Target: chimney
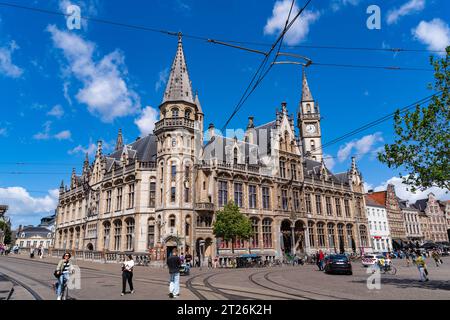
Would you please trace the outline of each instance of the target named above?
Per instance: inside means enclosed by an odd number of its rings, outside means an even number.
[[[210,123],[208,129],[208,133],[210,141],[215,135],[215,128],[213,123]]]
[[[253,116],[249,116],[248,118],[248,122],[247,129],[252,128],[254,128],[254,118]]]

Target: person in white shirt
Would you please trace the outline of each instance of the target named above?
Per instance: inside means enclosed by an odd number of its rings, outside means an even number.
[[[134,294],[133,282],[132,284],[133,273],[134,261],[131,255],[127,255],[126,260],[122,265],[122,291],[121,296],[123,296],[126,292],[126,282],[128,281],[129,286],[132,294],[133,292]]]

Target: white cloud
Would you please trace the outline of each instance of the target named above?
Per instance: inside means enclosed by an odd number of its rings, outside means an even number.
[[[92,59],[95,49],[95,44],[85,40],[76,34],[62,31],[53,25],[51,25],[46,29],[51,33],[53,42],[55,47],[61,49],[69,63],[67,70],[83,83],[83,88],[78,91],[76,97],[79,102],[87,105],[90,113],[100,117],[103,122],[112,122],[115,118],[135,114],[140,108],[140,97],[126,84],[125,77],[127,73],[125,66],[123,54],[117,50],[103,57],[100,61],[96,62]]]
[[[58,133],[59,134],[54,135],[54,139],[55,138],[58,140],[67,140],[71,138],[71,132],[69,130],[65,130]]]
[[[65,130],[53,135],[50,133],[51,129],[51,126],[52,122],[50,121],[46,121],[43,125],[44,129],[42,132],[36,133],[33,137],[34,139],[39,140],[46,140],[53,139],[62,140],[66,140],[71,138],[71,133],[69,130]]]
[[[15,216],[20,216],[54,211],[57,205],[59,193],[58,189],[53,189],[48,191],[48,194],[42,197],[32,197],[24,187],[8,187],[6,188],[0,188],[0,198],[3,204],[9,205],[8,215],[13,217],[13,221]]]
[[[330,155],[324,154],[323,157],[324,157],[324,161],[326,166],[329,170],[332,170],[335,164],[335,162],[334,158]]]
[[[59,119],[60,118],[64,115],[64,109],[60,106],[62,105],[55,105],[48,113],[47,111],[47,115],[53,116]]]
[[[44,130],[43,132],[40,132],[34,135],[33,138],[37,140],[46,140],[50,139],[50,135],[51,121],[47,121],[43,124]]]
[[[297,19],[284,37],[284,41],[289,45],[294,45],[299,43],[306,38],[309,32],[310,25],[318,19],[321,13],[305,10]],[[264,33],[269,35],[278,34],[284,29],[291,5],[292,1],[288,0],[282,0],[276,2],[273,8],[272,15],[268,20],[264,28]],[[292,11],[290,21],[299,10],[298,4],[295,4]]]
[[[359,4],[360,0],[332,0],[331,3],[331,7],[333,11],[337,11],[341,9],[343,7],[348,5],[352,5],[355,6]]]
[[[449,191],[447,190],[436,187],[432,187],[427,189],[423,191],[419,191],[419,190],[414,193],[412,193],[409,186],[402,183],[402,178],[398,177],[393,177],[388,180],[382,183],[373,190],[376,191],[382,191],[386,190],[388,184],[393,184],[395,187],[396,195],[400,198],[404,200],[409,200],[410,202],[414,202],[417,200],[426,198],[431,191],[435,195],[437,199],[442,200],[450,200],[450,193],[445,193]]]
[[[363,182],[364,189],[366,193],[370,190],[373,190],[374,189],[373,185],[366,182]]]
[[[8,47],[0,47],[0,74],[4,74],[6,76],[14,78],[18,78],[23,74],[23,70],[12,62],[12,53],[19,48],[15,42],[16,41],[11,41]]]
[[[375,144],[383,141],[381,132],[377,132],[371,135],[367,135],[358,140],[354,140],[345,144],[345,145],[340,147],[337,154],[339,162],[343,162],[349,157],[353,150],[355,150],[356,157],[360,159],[367,153],[372,152]],[[375,149],[379,151],[379,148]]]
[[[425,7],[425,0],[410,0],[404,4],[400,7],[395,9],[390,10],[388,13],[387,19],[387,23],[390,24],[396,23],[399,19],[400,17],[408,15],[417,12],[422,11]]]
[[[63,85],[63,93],[64,97],[69,104],[70,105],[72,105],[72,101],[69,94],[69,89],[70,83],[67,81],[65,81]]]
[[[159,115],[158,111],[153,108],[149,106],[145,107],[147,108],[144,108],[139,118],[135,119],[135,123],[138,127],[142,136],[145,136],[153,132],[154,127]]]
[[[163,85],[167,83],[167,81],[169,74],[169,68],[165,68],[164,70],[160,71],[158,75],[159,79],[158,80],[155,84],[155,91],[158,91],[162,86]]]
[[[83,147],[82,145],[78,145],[78,146],[68,151],[68,154],[72,155],[75,154],[80,153],[84,154],[88,153],[89,156],[93,156],[96,152],[97,147],[94,143],[90,143],[87,147]]]
[[[436,18],[429,22],[421,21],[418,26],[414,29],[412,29],[412,33],[416,39],[423,43],[427,45],[429,50],[440,50],[445,51],[445,48],[450,45],[450,29],[448,25],[440,19]],[[444,51],[441,55],[445,55]]]

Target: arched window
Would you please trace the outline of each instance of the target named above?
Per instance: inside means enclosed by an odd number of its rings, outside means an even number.
[[[115,220],[114,223],[114,250],[116,251],[120,251],[121,247],[121,234],[122,224],[121,220]]]
[[[132,251],[133,249],[133,241],[135,226],[135,220],[132,218],[130,218],[126,220],[126,250],[128,251]]]
[[[172,111],[172,118],[177,118],[179,115],[179,110],[178,108],[174,108],[170,111]]]
[[[191,220],[191,218],[188,214],[188,216],[186,216],[185,223],[185,236],[190,236]]]
[[[149,218],[151,219],[148,219],[148,244],[148,248],[153,248],[155,244],[155,221],[153,218]]]
[[[268,218],[265,218],[262,223],[263,241],[264,248],[271,248],[273,247],[272,240],[272,220]]]
[[[109,249],[109,245],[110,233],[111,225],[109,221],[105,221],[103,224],[104,231],[103,234],[103,248],[105,249]]]
[[[336,246],[335,239],[335,235],[334,224],[332,223],[328,223],[327,226],[328,235],[329,245],[330,248],[335,248]]]
[[[186,109],[185,112],[185,118],[190,118],[191,114],[191,110],[190,109]]]
[[[339,224],[337,225],[338,233],[338,241],[339,247],[340,249],[345,247],[344,227],[344,225],[343,224]]]

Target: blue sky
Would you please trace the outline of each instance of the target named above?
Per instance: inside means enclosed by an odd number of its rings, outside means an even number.
[[[62,179],[68,183],[72,167],[80,171],[85,151],[89,151],[92,161],[97,139],[103,139],[107,152],[114,144],[118,128],[122,128],[127,143],[151,129],[155,116],[154,110],[161,102],[167,76],[177,45],[177,37],[92,22],[83,22],[81,30],[68,30],[65,17],[0,6],[0,151],[0,202],[9,204],[13,224],[34,224],[56,206],[57,190]],[[440,50],[450,43],[449,14],[450,2],[442,0],[403,0],[393,1],[337,0],[328,1],[314,0],[288,34],[284,42],[291,45],[397,48]],[[218,39],[271,43],[277,38],[279,24],[286,18],[284,13],[291,1],[219,1],[187,0],[121,1],[84,0],[71,2],[82,8],[81,15],[85,16]],[[308,69],[308,80],[313,96],[321,104],[323,144],[357,127],[431,94],[426,85],[432,81],[433,72],[424,71],[397,71],[313,66]],[[262,56],[184,37],[184,47],[193,88],[198,91],[205,116],[205,126],[212,122],[218,127],[222,126],[234,107],[259,64]],[[395,184],[400,195],[415,200],[425,194],[408,195],[396,172],[377,162],[374,151],[393,140],[392,121],[386,122],[324,149],[330,168],[336,172],[347,170],[352,155],[358,154],[358,165],[367,184],[380,189],[389,181]],[[258,125],[274,120],[275,110],[285,99],[290,113],[296,112],[301,90],[300,68],[292,65],[277,65],[268,75],[230,124],[232,128],[245,128],[248,116],[253,115]],[[290,47],[282,50],[306,56],[319,63],[377,65],[428,68],[430,52],[386,52]],[[10,0],[11,3],[61,12],[71,1],[65,0],[41,1]],[[368,5],[377,4],[381,10],[381,30],[369,30],[366,25]],[[440,198],[448,199],[443,190],[432,189]],[[297,0],[297,7],[307,2]],[[267,47],[255,45],[258,50]],[[11,172],[29,172],[20,175]]]

